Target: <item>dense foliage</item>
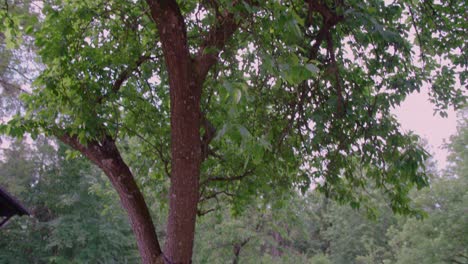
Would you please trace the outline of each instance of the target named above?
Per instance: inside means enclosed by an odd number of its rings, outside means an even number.
[[[34,149],[25,144],[17,142],[8,150],[1,154],[6,158],[0,164],[1,185],[8,189],[27,205],[32,213],[33,218],[24,217],[10,223],[1,231],[0,248],[0,263],[137,263],[137,253],[126,218],[115,200],[115,194],[109,191],[99,172],[90,164],[82,159],[77,159],[70,161],[65,159],[65,149],[62,145],[57,153],[48,142],[41,140]]]
[[[21,90],[22,104],[16,114],[0,125],[0,132],[19,138],[27,132],[34,138],[40,135],[54,136],[97,165],[110,180],[129,218],[144,263],[189,263],[192,255],[196,217],[218,210],[230,209],[235,216],[258,202],[263,207],[281,208],[285,201],[277,198],[293,196],[300,189],[304,195],[312,187],[339,203],[347,203],[355,208],[364,207],[369,215],[375,215],[375,202],[369,193],[383,191],[380,201],[398,213],[420,215],[410,204],[410,189],[427,186],[429,179],[424,166],[429,154],[420,146],[418,136],[401,130],[391,111],[411,93],[427,87],[437,113],[444,116],[448,107],[460,108],[466,104],[467,59],[466,54],[466,4],[462,1],[389,1],[373,0],[247,1],[227,0],[193,1],[47,0],[39,4],[28,1],[6,0],[0,4],[1,53],[0,80],[4,82],[5,76],[20,79],[16,70],[30,63],[21,59],[21,49],[31,46],[40,64],[40,71],[30,76],[35,81],[26,90],[22,83],[2,85],[2,91]],[[166,213],[168,217],[166,230],[154,225]],[[376,240],[362,245],[379,248],[383,242]],[[155,218],[150,216],[153,205],[161,209]],[[162,240],[166,241],[164,251],[160,246]],[[248,236],[237,241],[241,246]],[[375,257],[362,254],[362,259]]]
[[[443,172],[435,172],[431,177],[432,186],[411,194],[415,203],[425,210],[426,218],[420,219],[395,216],[378,193],[373,193],[378,205],[376,218],[371,219],[366,212],[339,205],[316,192],[310,192],[304,196],[294,193],[274,199],[271,205],[282,199],[288,206],[264,206],[260,203],[249,207],[239,216],[235,217],[226,209],[199,218],[194,259],[194,263],[262,263],[365,264],[468,263],[467,240],[468,219],[465,212],[467,202],[467,129],[466,120],[460,124],[458,135],[452,137],[449,147],[451,151],[449,167]],[[36,150],[27,149],[27,145],[16,143],[6,155],[11,158],[0,163],[0,176],[7,187],[24,200],[33,211],[35,218],[16,218],[3,229],[0,238],[0,263],[136,263],[136,247],[129,235],[130,231],[127,221],[123,220],[123,212],[114,201],[115,192],[102,179],[96,169],[82,159],[70,161],[64,160],[63,147],[57,156],[50,145],[44,144]],[[40,169],[34,164],[43,164],[45,159],[48,167]]]

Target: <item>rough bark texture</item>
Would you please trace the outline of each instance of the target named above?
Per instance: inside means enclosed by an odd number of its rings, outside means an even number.
[[[203,84],[210,69],[217,62],[220,52],[239,26],[234,14],[227,11],[216,18],[216,22],[205,36],[195,56],[191,56],[187,40],[187,34],[185,22],[176,0],[146,0],[150,8],[151,15],[157,27],[169,78],[171,109],[171,179],[166,243],[164,254],[161,250],[149,210],[128,166],[123,160],[113,138],[108,135],[103,127],[102,138],[82,144],[76,136],[58,131],[55,135],[62,141],[80,152],[101,168],[108,177],[119,196],[122,205],[128,214],[142,260],[143,264],[180,264],[191,263],[195,231],[195,226],[199,196],[199,183],[200,169],[203,159],[200,132],[201,120],[200,103]],[[134,65],[129,65],[116,79],[112,86],[112,91],[117,93],[123,84],[140,65],[150,59],[150,54],[140,56]],[[102,103],[106,96],[96,97],[96,103]],[[232,5],[239,5],[243,2],[233,0]],[[214,47],[218,52],[205,52]]]
[[[211,66],[217,62],[219,52],[238,27],[234,19],[234,15],[227,13],[221,17],[203,42],[195,58],[191,57],[187,41],[186,26],[178,5],[175,0],[146,0],[151,10],[151,15],[157,26],[161,42],[169,78],[171,106],[171,152],[172,156],[169,217],[167,228],[167,238],[164,253],[166,263],[191,263],[199,192],[199,184],[200,168],[202,160],[200,129],[201,121],[200,100],[203,83]],[[209,54],[204,51],[212,47],[218,48],[218,52]]]
[[[187,43],[185,23],[178,7],[174,1],[166,1],[150,2],[152,16],[157,24],[169,77],[171,105],[171,146],[172,164],[168,223],[167,228],[167,238],[164,252],[166,263],[191,263],[197,207],[201,158],[200,123],[200,107],[201,83],[196,81],[195,75],[192,69],[192,63]]]
[[[200,129],[201,121],[200,102],[203,83],[210,69],[217,61],[219,53],[234,33],[238,26],[232,13],[226,13],[219,17],[212,29],[207,35],[194,58],[190,54],[187,39],[186,26],[177,2],[173,0],[147,0],[153,19],[157,26],[169,78],[171,109],[171,179],[169,203],[169,214],[167,228],[167,234],[164,255],[161,251],[152,221],[144,199],[135,182],[131,171],[122,159],[114,141],[110,138],[106,138],[99,142],[89,142],[87,146],[82,145],[75,137],[67,135],[59,135],[61,140],[78,150],[99,166],[106,173],[120,197],[122,205],[128,213],[141,255],[144,264],[166,263],[171,264],[187,264],[191,262],[194,241],[197,206],[199,195],[199,179],[202,160]],[[116,82],[113,89],[117,91],[129,73],[125,71],[122,76]],[[215,47],[218,51],[214,53],[206,53],[206,49]],[[137,66],[143,62],[139,60]]]
[[[130,220],[131,226],[136,238],[139,251],[144,264],[163,264],[163,257],[151,217],[143,196],[138,187],[129,168],[122,159],[114,141],[110,138],[105,138],[98,142],[94,141],[90,142],[86,145],[80,144],[76,137],[67,135],[60,135],[60,140],[76,149],[101,168],[108,177],[119,196],[122,206],[126,211]]]

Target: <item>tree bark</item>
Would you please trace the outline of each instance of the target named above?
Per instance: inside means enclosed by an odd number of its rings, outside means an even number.
[[[197,208],[201,159],[200,112],[201,82],[197,83],[192,66],[192,61],[189,51],[187,41],[185,23],[176,1],[149,1],[153,18],[157,25],[161,41],[169,78],[171,106],[171,179],[169,203],[169,214],[167,228],[167,236],[164,253],[167,263],[191,263],[194,238]]]
[[[78,140],[75,136],[65,135],[60,135],[59,139],[79,151],[94,163],[100,167],[108,177],[119,196],[122,205],[128,215],[133,232],[136,238],[139,251],[143,264],[164,264],[162,253],[151,217],[143,196],[138,187],[129,168],[122,159],[113,139],[107,137],[99,142],[94,141],[90,142],[86,145],[80,144]]]
[[[188,46],[186,26],[177,2],[173,0],[146,0],[151,10],[151,15],[156,24],[161,42],[169,79],[171,107],[171,181],[169,203],[169,214],[167,228],[167,236],[164,253],[166,263],[187,264],[191,262],[195,231],[195,226],[199,193],[199,178],[202,159],[200,129],[201,121],[200,102],[203,83],[211,66],[216,63],[219,52],[215,54],[207,54],[204,50],[213,46],[221,50],[237,28],[233,14],[227,14],[214,28],[208,35],[200,48],[196,58],[192,59]]]
[[[220,17],[201,45],[194,59],[190,54],[187,39],[186,25],[176,0],[147,0],[154,21],[157,27],[167,68],[169,79],[171,107],[171,179],[169,203],[169,214],[167,228],[167,234],[164,255],[161,250],[148,208],[129,168],[122,159],[113,139],[106,137],[99,141],[93,141],[83,146],[76,137],[66,134],[57,135],[63,142],[78,150],[102,169],[108,177],[119,195],[121,202],[129,217],[133,231],[136,237],[139,250],[144,264],[158,264],[162,263],[175,264],[191,263],[195,231],[195,226],[199,193],[199,180],[202,158],[200,128],[201,122],[200,103],[202,87],[209,70],[217,61],[219,52],[224,46],[226,42],[234,33],[238,26],[232,13],[227,13]],[[118,90],[129,73],[126,69],[113,85],[113,90]],[[212,47],[219,49],[216,53],[207,53],[205,50]],[[137,62],[138,67],[148,56],[142,56]],[[240,4],[235,0],[234,4]]]

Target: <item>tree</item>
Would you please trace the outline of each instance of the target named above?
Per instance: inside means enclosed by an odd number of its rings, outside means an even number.
[[[452,136],[448,145],[450,152],[448,160],[450,163],[444,175],[434,179],[430,188],[426,188],[417,194],[414,200],[427,212],[428,217],[423,220],[409,219],[399,228],[389,231],[392,235],[391,243],[395,257],[395,263],[468,263],[468,239],[465,234],[468,227],[468,217],[466,213],[466,205],[468,201],[468,173],[466,165],[468,161],[467,149],[468,137],[468,122],[465,109],[460,112],[461,116],[456,136]]]
[[[323,231],[329,242],[328,253],[330,259],[332,263],[354,263],[358,264],[371,263],[385,263],[384,260],[392,257],[388,244],[389,239],[386,235],[388,228],[392,227],[396,224],[395,217],[381,200],[379,204],[378,216],[371,220],[367,214],[347,207],[334,204],[330,206],[328,214],[329,227]]]
[[[305,198],[299,197],[298,193],[292,192],[280,197],[271,197],[269,205],[265,206],[261,202],[253,203],[240,215],[233,215],[224,206],[215,213],[204,216],[197,223],[197,233],[196,240],[201,242],[195,245],[195,254],[194,263],[307,263],[307,253],[312,253],[320,247],[316,237],[310,234],[317,230],[318,221],[310,221],[316,217],[313,206],[309,205]],[[279,206],[279,202],[287,203],[289,206]]]
[[[464,17],[466,6],[463,2],[405,1],[389,3],[385,1],[239,1],[235,0],[203,1],[150,0],[144,1],[51,1],[44,1],[39,29],[31,29],[44,69],[36,80],[33,94],[23,95],[26,110],[2,126],[2,132],[18,137],[27,131],[35,135],[42,133],[55,136],[81,153],[101,168],[111,181],[131,222],[143,263],[189,263],[192,257],[196,216],[214,208],[206,208],[205,201],[222,196],[232,203],[234,211],[240,211],[254,197],[266,198],[298,187],[305,191],[313,184],[328,196],[357,206],[364,198],[357,189],[365,189],[369,180],[385,191],[395,212],[411,213],[407,195],[412,186],[423,187],[428,182],[422,167],[427,153],[417,144],[418,136],[402,133],[389,108],[399,105],[408,94],[427,84],[439,114],[450,106],[460,107],[467,101],[456,81],[466,86],[466,56],[456,52],[466,50],[466,21]],[[169,212],[164,251],[160,246],[148,208],[134,174],[121,155],[121,139],[139,138],[141,150],[154,153],[150,158],[156,161],[148,171],[159,179],[169,177]],[[2,7],[1,17],[11,32],[20,32],[8,5]],[[442,58],[450,63],[441,66]],[[419,57],[412,55],[419,50]]]
[[[131,231],[122,210],[118,210],[118,203],[105,193],[112,187],[103,185],[99,170],[88,161],[83,159],[65,160],[66,147],[60,146],[58,152],[45,140],[41,139],[31,148],[26,143],[15,142],[15,147],[11,148],[12,153],[6,153],[6,160],[0,163],[0,176],[2,180],[2,185],[6,183],[10,190],[25,203],[34,217],[13,218],[2,230],[2,235],[0,239],[0,263],[124,263],[135,262],[138,258],[135,241],[131,237]]]

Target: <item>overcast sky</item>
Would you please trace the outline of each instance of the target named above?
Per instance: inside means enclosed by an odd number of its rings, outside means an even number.
[[[456,113],[452,110],[448,111],[448,118],[442,118],[439,114],[434,115],[434,106],[429,101],[429,97],[425,91],[418,93],[414,93],[407,97],[407,98],[401,106],[393,111],[397,116],[404,130],[407,131],[411,130],[427,140],[430,146],[429,150],[437,161],[439,170],[446,166],[446,158],[448,154],[447,150],[443,149],[444,141],[448,142],[450,136],[456,133],[457,120]]]

